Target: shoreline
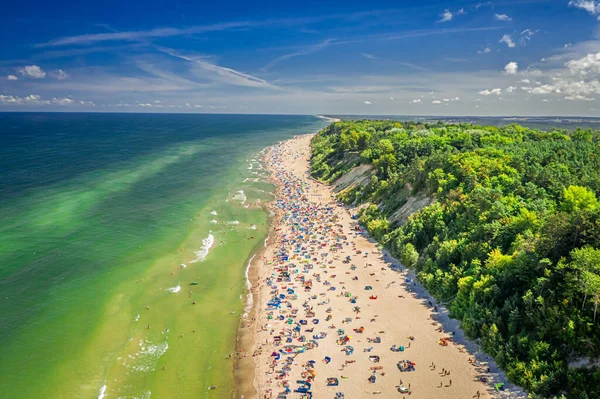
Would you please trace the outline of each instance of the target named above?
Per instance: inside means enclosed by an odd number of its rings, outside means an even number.
[[[246,273],[246,289],[243,301],[244,312],[240,320],[236,340],[234,360],[234,382],[233,399],[259,397],[256,385],[256,363],[254,358],[246,356],[242,357],[238,356],[240,353],[247,354],[252,352],[255,345],[257,315],[260,308],[261,293],[258,289],[261,271],[257,264],[266,253],[276,225],[277,215],[271,204],[278,199],[279,186],[273,181],[272,176],[273,171],[266,167],[269,172],[268,182],[274,185],[273,198],[263,203],[262,207],[268,215],[268,231],[262,246],[252,252],[247,264]],[[261,158],[261,163],[268,165],[267,159],[270,152],[275,145],[264,148]]]
[[[364,249],[358,253],[370,251],[369,261],[381,266],[381,272],[371,264],[367,264],[374,273],[362,274],[360,283],[345,281],[343,289],[350,289],[363,295],[364,279],[371,278],[369,282],[382,298],[376,302],[367,303],[361,301],[362,305],[370,307],[376,304],[376,313],[388,314],[397,313],[400,318],[410,317],[402,323],[380,322],[378,314],[374,314],[371,322],[361,321],[370,331],[371,324],[377,328],[389,327],[381,337],[385,344],[375,345],[368,344],[369,348],[378,347],[377,357],[390,358],[396,353],[389,354],[389,346],[406,340],[406,323],[415,330],[408,330],[415,341],[407,343],[418,347],[424,352],[415,354],[409,349],[406,354],[411,359],[418,359],[419,373],[398,373],[394,361],[381,362],[385,368],[377,378],[387,382],[384,389],[380,383],[370,385],[367,381],[370,363],[368,354],[363,354],[360,334],[354,344],[362,348],[352,358],[364,370],[358,371],[356,365],[342,364],[341,370],[350,377],[341,376],[342,380],[335,389],[348,393],[357,393],[360,397],[376,393],[385,397],[398,397],[398,383],[391,382],[385,373],[393,374],[392,381],[404,377],[411,380],[414,393],[430,392],[428,397],[451,398],[457,395],[472,397],[480,391],[482,398],[519,398],[527,396],[519,388],[508,383],[504,374],[475,343],[465,338],[457,320],[449,318],[447,310],[442,305],[434,312],[435,301],[421,286],[410,269],[405,268],[385,251],[378,251],[376,242],[365,235],[347,232],[353,247]],[[272,359],[269,354],[282,348],[277,344],[268,344],[276,328],[268,331],[277,320],[267,320],[261,311],[272,294],[271,287],[263,282],[271,273],[267,258],[270,254],[275,255],[282,234],[286,232],[282,217],[283,212],[275,206],[282,197],[282,182],[275,177],[277,170],[273,166],[273,152],[278,151],[296,154],[302,152],[302,159],[295,155],[293,165],[289,158],[284,162],[283,170],[291,173],[294,168],[296,174],[310,185],[310,193],[304,201],[325,202],[336,211],[334,218],[335,223],[348,229],[355,223],[349,215],[357,209],[340,205],[333,197],[330,187],[311,178],[308,174],[309,143],[314,134],[301,135],[267,148],[263,155],[263,160],[270,173],[268,181],[275,185],[275,198],[263,205],[269,214],[269,242],[251,257],[248,272],[251,287],[249,296],[244,298],[245,310],[250,297],[253,301],[250,310],[241,318],[238,332],[234,372],[236,390],[234,398],[260,398],[277,396],[272,378],[274,367],[268,365]],[[340,372],[329,366],[329,374],[318,371],[313,384],[313,394],[317,397],[332,397],[336,391],[325,385],[325,378]],[[345,361],[351,359],[339,354],[339,346],[328,344],[306,352],[309,359],[319,359],[319,352]],[[440,379],[423,361],[424,357],[440,362],[448,373],[453,372],[454,384],[443,374],[443,387],[436,382]],[[340,295],[322,293],[329,301],[337,303],[335,309],[347,306],[346,300],[333,297]],[[291,391],[298,385],[294,382],[301,378],[300,373],[290,371],[284,375],[291,383]],[[506,391],[499,393],[489,387],[495,382],[505,382]],[[405,295],[388,296],[382,291],[391,287],[395,282],[394,291]],[[316,316],[325,319],[324,309],[315,307]],[[339,262],[331,260],[329,268],[346,267]],[[325,326],[314,326],[329,333],[329,340],[334,339],[334,331],[327,331]],[[388,284],[383,289],[380,279],[372,277],[377,274]],[[294,361],[294,368],[300,368],[299,361]],[[406,314],[398,312],[399,308],[406,308]],[[481,383],[480,378],[486,378],[488,383]],[[424,347],[422,341],[430,342]],[[357,373],[361,375],[357,378],[352,377]],[[332,322],[340,322],[339,317]],[[430,385],[435,378],[435,386]],[[322,366],[316,365],[317,370]]]

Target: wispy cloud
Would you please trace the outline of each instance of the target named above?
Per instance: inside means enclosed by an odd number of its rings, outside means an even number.
[[[520,34],[521,44],[525,46],[525,45],[529,44],[528,43],[535,34],[539,32],[539,30],[525,29]]]
[[[458,33],[476,32],[498,30],[503,28],[499,26],[488,26],[486,27],[464,28],[450,28],[444,29],[422,30],[415,30],[392,34],[387,35],[386,37],[382,37],[382,39],[387,40],[392,40],[408,38],[420,37]]]
[[[68,78],[69,78],[69,76],[66,72],[61,69],[60,69],[50,72],[50,75],[54,78],[58,80],[64,80]]]
[[[173,57],[175,57],[189,62],[198,67],[201,71],[210,73],[212,78],[221,83],[238,86],[278,89],[278,87],[273,85],[262,79],[236,70],[231,68],[223,67],[209,62],[196,57],[191,57],[179,54],[170,49],[164,48],[158,48],[158,50]]]
[[[266,65],[261,69],[268,70],[277,64],[284,61],[295,57],[312,54],[328,47],[336,43],[335,39],[326,39],[320,43],[312,45],[305,46],[299,50],[291,53],[285,54],[273,60]]]
[[[89,34],[65,37],[56,39],[35,45],[37,47],[61,46],[70,45],[84,45],[107,41],[138,41],[145,39],[195,34],[239,28],[247,27],[253,24],[244,20],[240,22],[234,22],[224,23],[202,26],[197,26],[186,28],[157,28],[149,30],[113,32]]]
[[[280,18],[250,21],[236,21],[182,28],[168,27],[162,27],[146,30],[115,31],[109,32],[84,34],[59,38],[37,44],[36,47],[44,47],[78,45],[87,45],[100,42],[115,41],[144,42],[149,39],[191,35],[214,32],[257,27],[300,26],[313,24],[330,20],[336,20],[355,21],[381,15],[385,15],[401,12],[392,8],[391,10],[372,10],[360,12],[342,13],[333,13],[315,16],[302,17]]]

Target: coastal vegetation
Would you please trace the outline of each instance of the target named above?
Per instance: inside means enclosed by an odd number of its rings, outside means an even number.
[[[505,371],[511,381],[523,387],[534,397],[600,398],[600,236],[600,132],[589,130],[534,130],[515,124],[502,127],[457,124],[362,120],[331,123],[312,139],[311,173],[315,178],[332,183],[360,165],[371,165],[371,179],[363,179],[339,192],[339,199],[350,204],[361,205],[360,221],[374,238],[387,247],[404,265],[413,269],[429,292],[446,305],[468,336],[477,340]],[[408,218],[396,218],[409,204],[422,203]]]

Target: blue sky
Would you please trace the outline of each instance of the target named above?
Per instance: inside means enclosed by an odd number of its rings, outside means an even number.
[[[260,3],[240,2],[171,1],[41,2],[11,3],[0,16],[0,111],[74,111],[383,114],[449,115],[600,115],[600,0],[412,1],[307,1],[299,2],[265,1]]]

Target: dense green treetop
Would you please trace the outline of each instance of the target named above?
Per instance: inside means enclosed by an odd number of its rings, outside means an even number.
[[[572,132],[561,130],[541,131],[514,124],[502,127],[436,123],[430,124],[364,120],[332,123],[312,139],[311,167],[313,176],[327,182],[332,182],[359,164],[370,164],[374,173],[366,184],[353,186],[339,194],[346,203],[365,204],[360,219],[372,236],[385,245],[408,267],[414,268],[429,292],[447,304],[453,316],[461,320],[462,327],[472,339],[478,338],[486,352],[493,356],[511,380],[523,387],[535,397],[600,398],[600,368],[591,366],[569,367],[571,361],[600,358],[600,318],[597,314],[600,299],[600,133],[579,129]],[[411,215],[407,221],[399,222],[393,215],[411,198],[430,198],[429,205]]]

